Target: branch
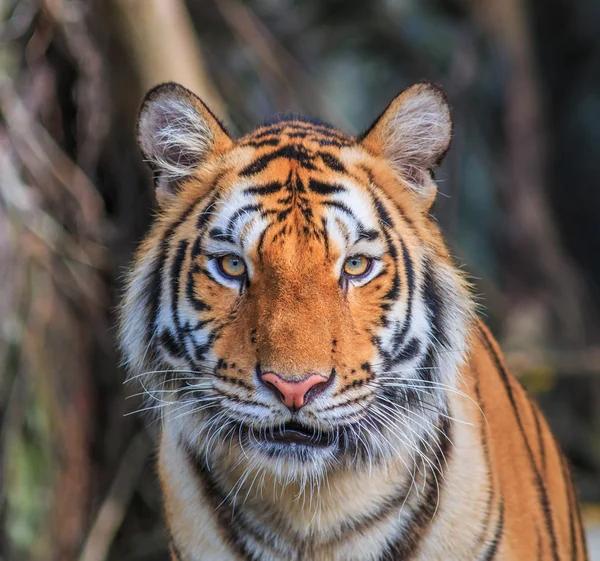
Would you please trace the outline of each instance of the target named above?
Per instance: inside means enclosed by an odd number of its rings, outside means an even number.
[[[147,89],[161,82],[174,81],[184,85],[202,98],[207,105],[221,117],[225,118],[225,105],[208,75],[198,40],[183,1],[179,0],[112,0],[123,27],[123,37],[128,41],[140,73],[143,87]]]
[[[84,545],[79,561],[103,561],[107,559],[113,542],[124,520],[128,506],[136,488],[140,476],[152,447],[151,442],[146,432],[142,430],[132,439],[127,449],[123,455],[115,478],[111,486],[107,496],[100,508]]]

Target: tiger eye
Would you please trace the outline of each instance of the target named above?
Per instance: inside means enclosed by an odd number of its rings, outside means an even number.
[[[221,269],[224,274],[231,277],[239,277],[243,276],[246,272],[246,266],[243,260],[238,256],[233,254],[229,254],[219,258],[218,262]]]
[[[345,262],[344,267],[344,271],[347,275],[354,276],[359,276],[363,274],[368,270],[371,260],[364,256],[357,255],[348,258]]]

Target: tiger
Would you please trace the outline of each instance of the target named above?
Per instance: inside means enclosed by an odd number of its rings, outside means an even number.
[[[279,114],[237,139],[195,94],[175,82],[158,85],[146,95],[138,115],[137,137],[141,153],[153,172],[158,214],[139,247],[126,281],[120,314],[120,341],[130,378],[139,382],[147,400],[144,407],[160,420],[157,466],[172,561],[226,560],[313,561],[584,560],[588,558],[578,502],[565,458],[539,409],[508,370],[498,345],[482,322],[468,277],[455,263],[431,210],[438,191],[434,173],[450,146],[453,126],[449,101],[441,88],[425,81],[403,90],[364,133],[353,137],[321,121],[294,114]]]

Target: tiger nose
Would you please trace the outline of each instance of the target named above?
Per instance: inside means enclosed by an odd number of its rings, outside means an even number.
[[[260,379],[264,386],[275,394],[292,412],[296,412],[305,405],[313,397],[324,390],[329,384],[330,378],[317,374],[313,374],[301,380],[295,381],[285,379],[273,372],[267,372],[260,375]]]

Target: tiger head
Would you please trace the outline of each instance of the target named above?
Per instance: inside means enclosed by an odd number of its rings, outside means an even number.
[[[467,340],[472,305],[465,281],[453,265],[430,210],[437,189],[432,174],[450,145],[452,124],[446,96],[432,84],[420,83],[402,92],[364,134],[354,138],[318,121],[292,115],[279,116],[239,139],[233,139],[201,100],[180,85],[166,83],[149,92],[139,113],[138,144],[154,173],[159,212],[151,230],[140,247],[128,279],[121,317],[121,342],[128,365],[148,396],[148,407],[160,412],[164,422],[188,448],[215,462],[238,454],[270,471],[295,475],[382,460],[417,447],[428,423],[447,412],[447,390],[454,388]]]

